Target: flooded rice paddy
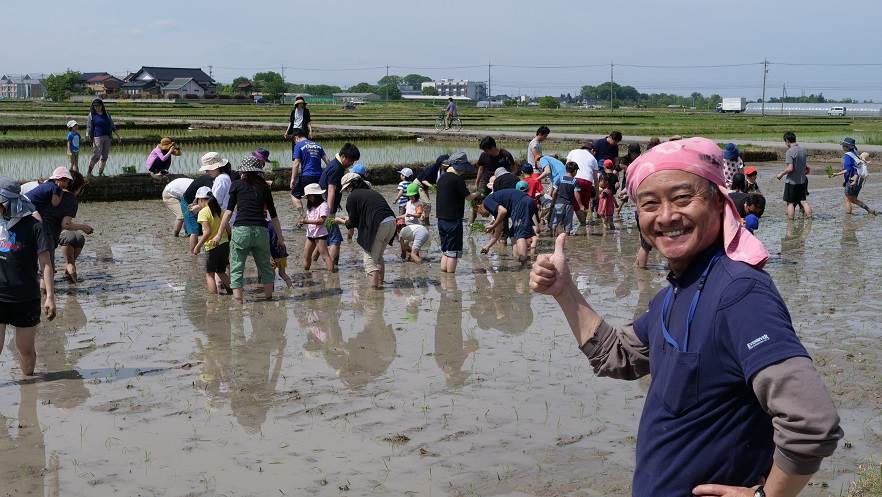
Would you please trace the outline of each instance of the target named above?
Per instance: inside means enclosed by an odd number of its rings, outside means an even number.
[[[464,150],[474,162],[480,154],[477,140],[458,142],[454,141],[378,140],[360,140],[356,142],[361,154],[361,162],[368,166],[378,164],[398,164],[431,163],[438,155]],[[291,159],[291,144],[278,140],[273,142],[243,142],[200,144],[183,144],[183,155],[173,158],[171,172],[178,174],[195,173],[199,167],[199,159],[205,152],[216,151],[233,161],[261,146],[271,151],[270,159],[279,161],[279,165],[288,167]],[[0,174],[24,181],[42,177],[48,177],[56,166],[69,164],[65,149],[62,145],[54,148],[0,149]],[[155,145],[113,145],[104,173],[110,175],[121,174],[123,166],[135,166],[137,172],[145,172],[145,160]],[[500,141],[500,146],[507,147],[515,157],[523,157],[527,148],[520,142],[505,143]],[[332,158],[345,142],[338,140],[324,141],[318,140]],[[86,172],[91,154],[91,148],[85,145],[79,155],[79,167]],[[572,147],[557,145],[561,149],[548,149],[549,153],[565,153]]]
[[[477,253],[485,235],[467,236],[466,255],[455,278],[439,274],[437,233],[426,265],[401,264],[394,249],[387,250],[387,288],[379,293],[366,288],[355,244],[343,244],[340,274],[300,271],[303,232],[291,230],[295,218],[285,194],[276,195],[290,250],[289,271],[297,286],[285,291],[278,280],[276,302],[257,301],[256,273],[249,267],[246,305],[233,305],[229,297],[204,295],[203,259],[187,254],[184,239],[171,237],[172,218],[160,201],[82,204],[78,218],[95,226],[79,264],[80,284],[58,283],[59,317],[39,330],[37,378],[21,379],[8,342],[0,364],[0,479],[3,495],[70,496],[122,495],[165,496],[371,495],[444,496],[536,495],[540,496],[629,495],[637,425],[648,381],[624,382],[594,376],[553,300],[529,292],[528,275],[503,248],[483,257]],[[844,495],[859,463],[878,461],[882,450],[882,368],[879,355],[882,264],[877,251],[882,221],[860,214],[845,218],[834,181],[812,179],[810,198],[818,214],[814,222],[785,222],[777,182],[763,183],[770,201],[758,233],[773,255],[767,267],[790,308],[796,329],[822,371],[842,415],[846,438],[803,495]],[[604,235],[598,226],[569,241],[570,264],[586,298],[615,324],[640,316],[651,297],[665,285],[666,269],[654,253],[649,271],[631,267],[638,240],[630,207],[625,208],[617,231]],[[882,189],[875,181],[864,189],[866,200],[878,202]]]

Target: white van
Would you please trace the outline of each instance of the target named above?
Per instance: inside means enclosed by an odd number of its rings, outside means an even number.
[[[846,114],[846,107],[842,106],[834,106],[836,107],[831,107],[827,112],[828,117],[829,116],[845,116]]]

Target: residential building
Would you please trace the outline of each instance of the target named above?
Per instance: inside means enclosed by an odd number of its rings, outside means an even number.
[[[362,103],[368,101],[375,101],[380,100],[380,96],[374,93],[362,93],[344,92],[339,93],[334,93],[333,96],[336,101],[341,102],[347,102]]]
[[[167,98],[203,98],[206,94],[207,89],[191,77],[189,78],[175,78],[162,88],[162,95]]]
[[[0,79],[0,99],[31,99],[44,98],[46,90],[43,80],[46,78],[44,74],[31,73],[18,75],[12,74],[4,74]]]
[[[427,88],[433,88],[437,91],[439,96],[459,96],[468,98],[472,100],[483,100],[487,99],[487,87],[485,82],[481,81],[442,79],[441,80],[422,83],[421,90]]]
[[[217,82],[199,68],[178,68],[143,66],[137,71],[127,76],[126,81],[120,89],[125,93],[132,96],[149,94],[158,96],[165,93],[165,88],[173,82],[178,86],[175,91],[168,93],[176,93],[181,90],[180,86],[184,80],[192,79],[201,89],[200,96],[214,96],[216,92]],[[192,84],[188,87],[196,94]]]
[[[234,90],[234,94],[244,95],[250,97],[254,92],[254,87],[251,81],[247,81],[238,84]]]
[[[422,95],[421,89],[417,89],[410,85],[404,84],[398,84],[397,87],[399,91],[402,96],[411,95]]]
[[[86,86],[95,96],[104,97],[115,95],[119,90],[124,81],[106,72],[88,72],[82,74]]]

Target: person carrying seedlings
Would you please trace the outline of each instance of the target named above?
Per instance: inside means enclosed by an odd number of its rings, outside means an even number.
[[[632,489],[633,497],[731,496],[796,497],[843,437],[838,414],[821,377],[793,327],[787,307],[770,276],[761,269],[770,255],[759,240],[746,230],[726,193],[721,149],[710,139],[691,138],[658,145],[636,160],[629,169],[629,194],[638,206],[642,234],[670,264],[669,285],[650,302],[648,310],[627,327],[610,324],[592,308],[575,283],[567,261],[565,234],[557,237],[553,254],[539,256],[529,277],[532,291],[554,297],[566,318],[580,348],[597,375],[633,381],[652,373],[639,425]]]
[[[436,213],[442,254],[441,259],[441,272],[446,273],[455,273],[458,261],[463,256],[463,215],[466,200],[475,199],[476,193],[470,192],[466,185],[463,175],[474,171],[474,166],[469,162],[465,152],[456,152],[443,162],[443,166],[447,169],[447,173],[442,173],[437,182],[436,203]]]
[[[408,201],[405,207],[405,213],[398,217],[404,221],[404,225],[399,232],[399,239],[401,250],[401,257],[404,261],[408,259],[416,263],[422,263],[421,249],[429,243],[430,239],[430,235],[428,229],[422,224],[423,214],[423,205],[420,199],[420,188],[417,182],[409,183],[406,193]]]
[[[68,131],[66,139],[66,150],[69,160],[69,166],[71,171],[78,171],[78,158],[80,150],[81,136],[78,130],[78,123],[74,120],[69,120],[67,124]]]
[[[340,208],[342,196],[342,178],[347,168],[354,165],[360,159],[360,152],[356,146],[350,143],[346,143],[341,148],[339,152],[323,171],[318,182],[320,188],[326,191],[326,200],[328,204],[330,218],[335,218]],[[338,225],[334,223],[328,229],[328,235],[327,242],[330,254],[336,267],[339,263],[339,253],[343,238],[342,234]]]
[[[219,288],[223,288],[227,293],[232,293],[227,269],[229,262],[229,237],[227,232],[219,233],[223,212],[223,210],[209,187],[203,186],[198,189],[195,198],[200,210],[196,218],[202,227],[202,234],[193,250],[193,255],[198,255],[200,251],[204,249],[207,255],[205,270],[206,274],[206,286],[209,293],[214,294],[219,293]],[[214,242],[214,238],[220,235],[218,244]]]
[[[316,182],[306,186],[304,190],[307,202],[306,216],[301,220],[301,224],[306,225],[306,239],[304,249],[304,270],[310,270],[314,253],[318,252],[319,256],[324,258],[327,270],[331,272],[335,272],[335,266],[328,249],[327,242],[328,235],[327,222],[330,210],[324,197],[325,191]]]
[[[42,223],[33,216],[36,210],[29,200],[20,193],[20,185],[10,178],[0,176],[0,354],[5,344],[7,326],[15,327],[15,342],[21,363],[21,374],[28,376],[33,375],[36,362],[35,335],[42,311],[48,320],[53,320],[56,314],[55,293],[51,255],[54,246]],[[41,306],[41,294],[37,268],[41,269],[45,296]]]
[[[493,222],[485,227],[485,232],[492,234],[491,240],[481,248],[481,253],[486,254],[501,237],[503,229],[507,220],[511,220],[510,235],[514,242],[515,252],[522,266],[528,263],[530,250],[535,249],[537,237],[533,227],[539,224],[538,210],[533,201],[527,194],[516,189],[504,189],[506,190],[495,191],[485,198],[481,204],[482,214],[495,216]]]
[[[557,183],[553,184],[552,201],[553,210],[551,218],[550,229],[552,235],[556,235],[556,227],[561,226],[565,232],[571,235],[575,235],[576,231],[574,225],[574,213],[583,209],[579,194],[579,189],[575,175],[579,169],[578,163],[573,162],[566,163],[566,174],[557,178]]]

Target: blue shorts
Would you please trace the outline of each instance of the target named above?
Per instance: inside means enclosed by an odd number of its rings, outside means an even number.
[[[537,210],[533,201],[528,197],[524,197],[514,205],[509,219],[511,224],[510,231],[510,235],[514,240],[523,239],[529,239],[536,236],[533,226],[533,217]]]
[[[329,228],[327,237],[326,242],[328,246],[337,246],[341,245],[343,241],[343,237],[339,226],[335,223]]]
[[[188,203],[183,198],[180,200],[181,212],[182,210],[185,232],[188,235],[194,235],[201,236],[202,232],[201,225],[198,223],[196,215],[191,212]]]
[[[294,186],[291,191],[291,195],[295,198],[299,199],[304,196],[304,188],[310,184],[319,182],[320,176],[309,176],[299,175],[298,178],[298,182]]]
[[[441,250],[443,255],[452,258],[458,258],[462,257],[463,249],[463,223],[461,219],[454,220],[448,219],[444,219],[438,218],[438,230],[441,243]]]
[[[856,197],[861,193],[862,187],[864,183],[864,179],[859,178],[853,185],[850,180],[846,183],[845,190],[845,195],[852,197]]]

